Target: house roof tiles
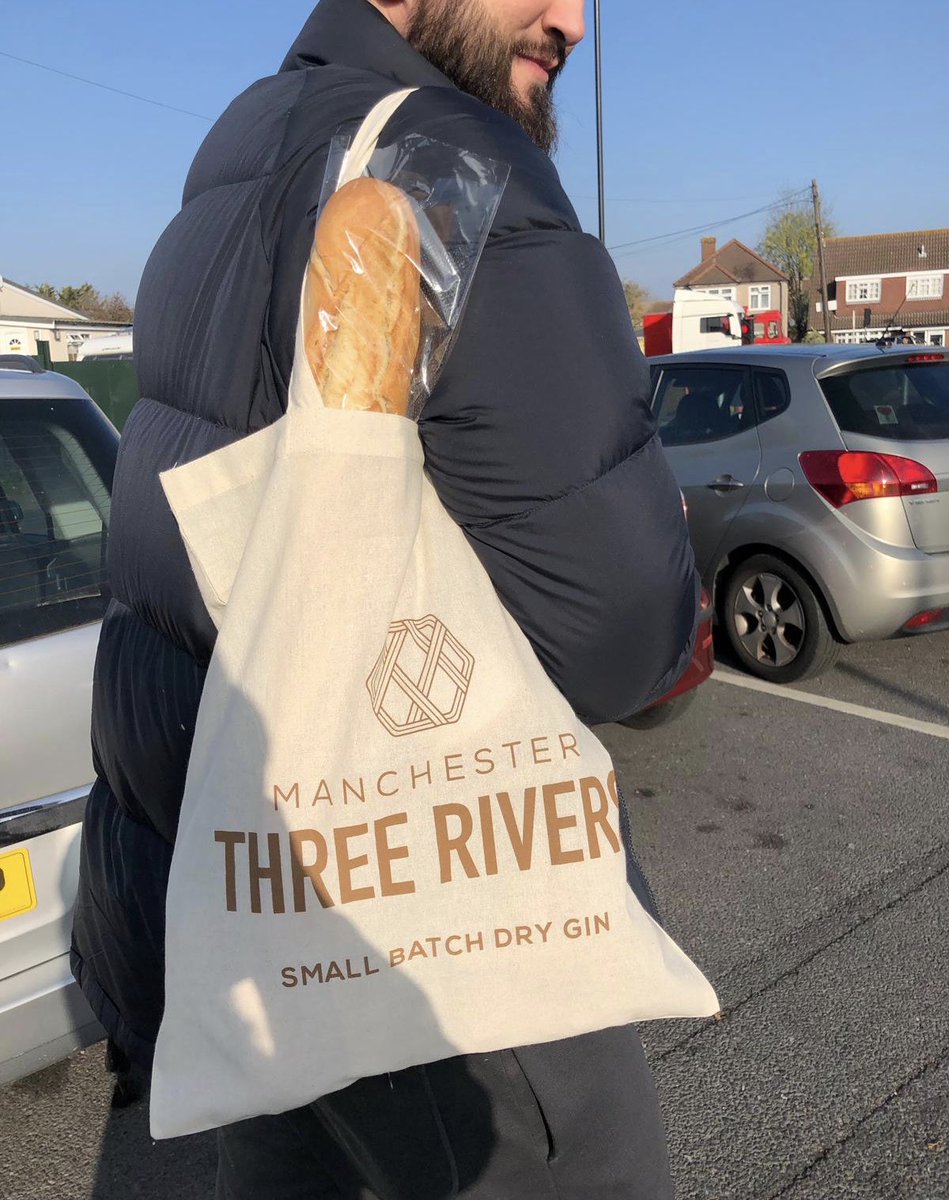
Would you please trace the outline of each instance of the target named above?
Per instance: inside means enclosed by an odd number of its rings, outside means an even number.
[[[825,239],[825,260],[828,280],[857,276],[893,274],[931,270],[949,270],[949,228]],[[925,256],[920,255],[920,248],[925,249]]]
[[[713,286],[717,283],[764,283],[787,280],[787,276],[753,250],[736,239],[732,240],[700,263],[675,283],[675,287],[699,286],[703,283]],[[717,279],[712,276],[721,271],[725,278]]]

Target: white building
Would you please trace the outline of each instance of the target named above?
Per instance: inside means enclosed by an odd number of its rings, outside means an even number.
[[[35,357],[38,353],[37,341],[45,341],[48,345],[51,361],[64,362],[75,360],[79,345],[91,336],[110,333],[127,327],[116,323],[94,321],[59,303],[45,298],[28,288],[0,276],[0,354],[23,354]]]

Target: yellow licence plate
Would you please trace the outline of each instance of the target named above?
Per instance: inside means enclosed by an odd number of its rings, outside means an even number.
[[[32,870],[28,851],[22,848],[5,854],[0,854],[0,921],[25,914],[36,907],[37,901]]]

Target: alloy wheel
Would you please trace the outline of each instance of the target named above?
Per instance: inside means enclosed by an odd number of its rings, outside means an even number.
[[[745,652],[753,661],[779,668],[787,666],[796,659],[804,643],[807,623],[803,606],[799,597],[788,581],[773,573],[760,572],[746,578],[737,591],[734,602],[733,620],[737,640]]]

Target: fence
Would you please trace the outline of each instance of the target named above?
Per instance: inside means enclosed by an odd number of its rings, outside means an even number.
[[[51,363],[51,368],[77,381],[88,393],[120,432],[132,408],[139,398],[139,390],[133,362],[127,359],[113,362],[103,361]]]

